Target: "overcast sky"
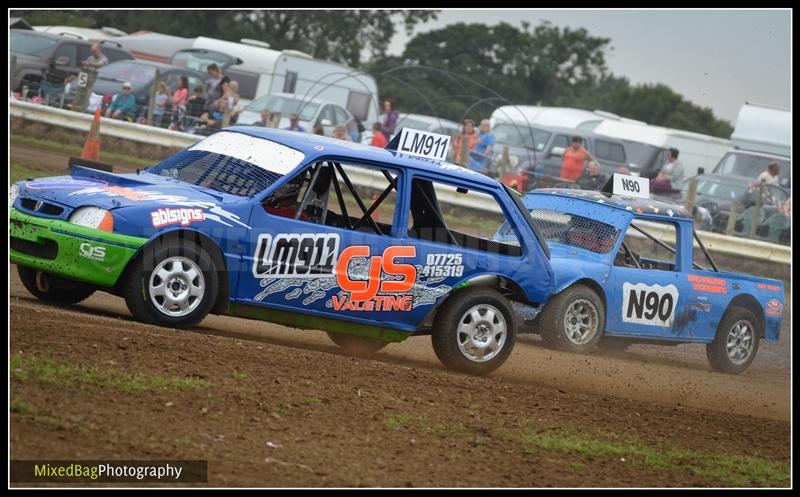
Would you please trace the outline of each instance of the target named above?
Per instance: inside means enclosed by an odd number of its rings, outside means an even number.
[[[585,28],[593,36],[610,38],[613,49],[606,52],[607,65],[615,75],[627,77],[633,83],[663,83],[698,105],[712,108],[716,116],[734,122],[740,106],[746,101],[790,108],[791,50],[791,12],[787,10],[760,11],[748,10],[685,11],[575,10],[443,10],[435,21],[417,25],[414,34],[442,28],[446,25],[461,22],[494,25],[504,21],[517,27],[524,20],[535,26],[545,19],[560,27]],[[389,54],[400,55],[409,39],[402,27],[390,45]]]

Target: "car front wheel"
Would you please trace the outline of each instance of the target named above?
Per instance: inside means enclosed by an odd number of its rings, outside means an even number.
[[[597,345],[605,329],[605,309],[602,301],[595,291],[584,285],[577,284],[568,288],[550,300],[539,317],[539,328],[542,339],[545,344],[559,350],[578,353],[587,353],[592,351]]]
[[[218,291],[218,273],[212,259],[204,249],[190,240],[180,239],[170,239],[147,247],[129,270],[125,284],[124,295],[129,309],[137,320],[158,325],[179,328],[189,328],[200,322],[210,311],[216,299]]]
[[[42,300],[66,305],[70,305],[78,303],[84,300],[93,294],[96,289],[82,283],[64,279],[28,267],[18,266],[18,273],[21,280],[26,289],[32,294]]]
[[[511,305],[506,298],[493,289],[483,288],[461,290],[445,302],[435,318],[432,333],[432,343],[436,355],[446,367],[465,373],[477,375],[486,375],[501,366],[509,356],[515,344],[516,332]]]

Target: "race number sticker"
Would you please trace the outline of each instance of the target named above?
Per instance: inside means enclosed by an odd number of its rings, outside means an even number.
[[[339,248],[340,238],[338,234],[318,234],[305,233],[301,234],[277,234],[273,240],[271,235],[263,234],[259,236],[254,258],[252,271],[255,278],[279,278],[283,277],[302,278],[333,277]]]
[[[632,284],[625,282],[623,287],[622,318],[623,322],[654,326],[671,327],[673,323],[679,295],[677,287],[673,285],[662,286],[660,285]]]

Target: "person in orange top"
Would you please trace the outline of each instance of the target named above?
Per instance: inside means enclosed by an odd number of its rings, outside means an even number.
[[[473,120],[465,118],[462,132],[457,134],[453,139],[452,145],[453,155],[453,162],[460,165],[465,166],[469,161],[469,156],[468,152],[472,150],[477,145],[479,140],[478,133],[475,132],[475,124]],[[467,154],[462,158],[462,153],[463,143],[466,138],[467,142]]]
[[[381,130],[382,128],[381,123],[377,122],[372,125],[373,137],[369,145],[381,148],[385,148],[388,142],[385,136]]]
[[[564,151],[562,158],[562,163],[560,177],[574,182],[581,176],[584,170],[584,165],[586,161],[593,161],[594,159],[590,153],[582,146],[582,139],[578,136],[574,136],[571,141],[571,146]]]

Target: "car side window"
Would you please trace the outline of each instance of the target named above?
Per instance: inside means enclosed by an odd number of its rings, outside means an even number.
[[[566,149],[569,145],[569,140],[567,136],[565,135],[558,135],[554,138],[553,143],[553,147],[560,147]]]
[[[391,234],[398,192],[398,173],[390,168],[369,167],[357,164],[349,164],[336,161],[320,161],[302,171],[275,191],[262,202],[262,206],[266,212],[270,214],[333,227],[387,236]],[[357,177],[371,177],[368,187],[354,185],[352,180]]]
[[[336,125],[337,123],[332,109],[330,105],[325,105],[319,115],[319,121],[326,119],[330,121],[332,125]]]
[[[109,60],[109,63],[115,62],[121,60],[131,60],[132,58],[129,53],[122,50],[111,48],[107,46],[102,46],[102,50],[103,52]]]
[[[60,57],[64,56],[68,57],[69,61],[68,66],[75,66],[79,65],[77,58],[78,56],[77,45],[73,43],[62,43],[55,51],[53,57],[53,63]]]
[[[501,230],[507,219],[495,195],[416,177],[412,182],[409,224],[407,228],[409,237],[477,250],[505,255],[521,256],[520,240],[514,230]],[[497,235],[502,231],[502,236]]]
[[[614,265],[632,267],[648,270],[676,271],[676,256],[675,249],[677,232],[674,223],[649,220],[634,219],[630,224],[626,232],[625,237],[614,259]]]
[[[337,124],[344,124],[348,121],[348,117],[346,111],[343,109],[339,107],[334,107],[334,110]]]

